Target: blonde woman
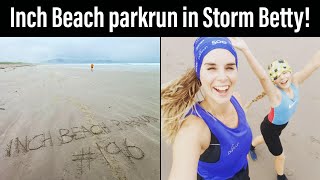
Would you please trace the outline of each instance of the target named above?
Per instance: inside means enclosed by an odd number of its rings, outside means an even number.
[[[163,131],[169,142],[173,144],[173,160],[169,180],[193,180],[198,179],[209,180],[220,180],[233,179],[246,180],[250,179],[248,165],[247,157],[252,139],[252,133],[246,119],[246,116],[241,104],[240,98],[234,91],[238,77],[238,60],[236,52],[228,38],[220,37],[201,37],[196,40],[194,44],[194,52],[195,66],[182,77],[169,84],[161,90],[161,104],[163,124]],[[199,102],[194,97],[199,90],[205,99]]]
[[[253,140],[250,150],[250,155],[253,160],[257,160],[257,156],[255,152],[255,147],[265,142],[269,150],[275,157],[275,168],[278,180],[286,180],[287,178],[284,173],[285,157],[280,139],[280,135],[282,131],[286,126],[296,110],[299,100],[299,89],[302,83],[316,70],[320,67],[320,52],[316,53],[311,61],[300,71],[293,74],[290,66],[286,60],[277,60],[271,63],[268,67],[268,74],[263,68],[253,55],[244,41],[239,38],[231,38],[233,45],[244,53],[250,66],[258,78],[263,88],[264,92],[252,101],[247,108],[249,108],[252,103],[260,99],[267,94],[271,109],[269,114],[264,119],[261,124],[260,128],[262,136],[260,135]]]

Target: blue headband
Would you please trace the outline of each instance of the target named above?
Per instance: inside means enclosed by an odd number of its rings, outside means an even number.
[[[225,49],[229,51],[235,58],[237,68],[238,66],[238,61],[237,54],[229,39],[225,37],[200,37],[195,41],[194,46],[195,67],[196,74],[198,79],[200,80],[200,71],[203,60],[206,55],[211,51],[215,49]]]

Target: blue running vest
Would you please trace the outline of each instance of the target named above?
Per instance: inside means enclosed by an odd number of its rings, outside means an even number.
[[[204,120],[207,125],[212,133],[216,136],[220,144],[221,151],[220,158],[217,162],[211,163],[203,162],[199,160],[198,165],[198,173],[203,179],[208,180],[225,180],[231,178],[238,172],[242,169],[247,167],[248,162],[247,159],[247,155],[249,151],[252,140],[252,133],[246,119],[245,113],[235,97],[232,96],[230,100],[237,112],[238,116],[238,127],[234,128],[230,128],[225,125],[220,121],[208,112],[203,109],[197,102],[189,112],[188,112],[187,116],[190,114],[194,115]]]
[[[299,102],[299,91],[291,82],[291,84],[290,86],[293,91],[294,95],[293,99],[290,99],[286,93],[287,92],[285,92],[279,88],[281,92],[281,103],[277,107],[273,108],[272,107],[268,116],[269,121],[274,124],[278,125],[282,125],[287,123],[293,115],[296,110],[298,102]]]

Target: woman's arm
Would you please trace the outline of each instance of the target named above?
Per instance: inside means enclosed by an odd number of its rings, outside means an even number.
[[[174,141],[173,146],[173,160],[169,180],[197,180],[197,171],[198,163],[202,149],[200,144],[206,139],[210,144],[210,135],[208,139],[203,137],[204,133],[204,125],[203,127],[204,122],[200,119],[193,116],[189,116],[182,125],[177,134]]]
[[[281,94],[280,93],[275,86],[266,72],[263,67],[259,62],[254,56],[250,50],[247,45],[242,39],[238,38],[230,38],[231,42],[232,42],[233,46],[242,51],[246,57],[248,63],[255,74],[259,80],[264,90],[270,101],[272,107],[273,107],[277,106],[280,102],[281,98]]]
[[[311,61],[307,64],[305,66],[301,71],[297,72],[293,75],[293,83],[296,85],[301,85],[306,79],[310,77],[313,72],[317,70],[320,66],[320,51],[319,51],[317,52],[316,52]]]

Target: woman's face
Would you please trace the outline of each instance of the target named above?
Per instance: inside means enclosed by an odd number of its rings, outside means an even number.
[[[229,101],[233,93],[235,85],[237,81],[238,76],[238,72],[235,61],[235,57],[227,50],[223,49],[215,49],[207,54],[204,58],[203,61],[200,72],[200,79],[202,86],[204,92],[205,98],[209,98],[213,100],[219,104],[225,103]]]
[[[282,89],[286,89],[290,87],[292,80],[292,76],[291,72],[283,72],[274,82],[278,87]]]

